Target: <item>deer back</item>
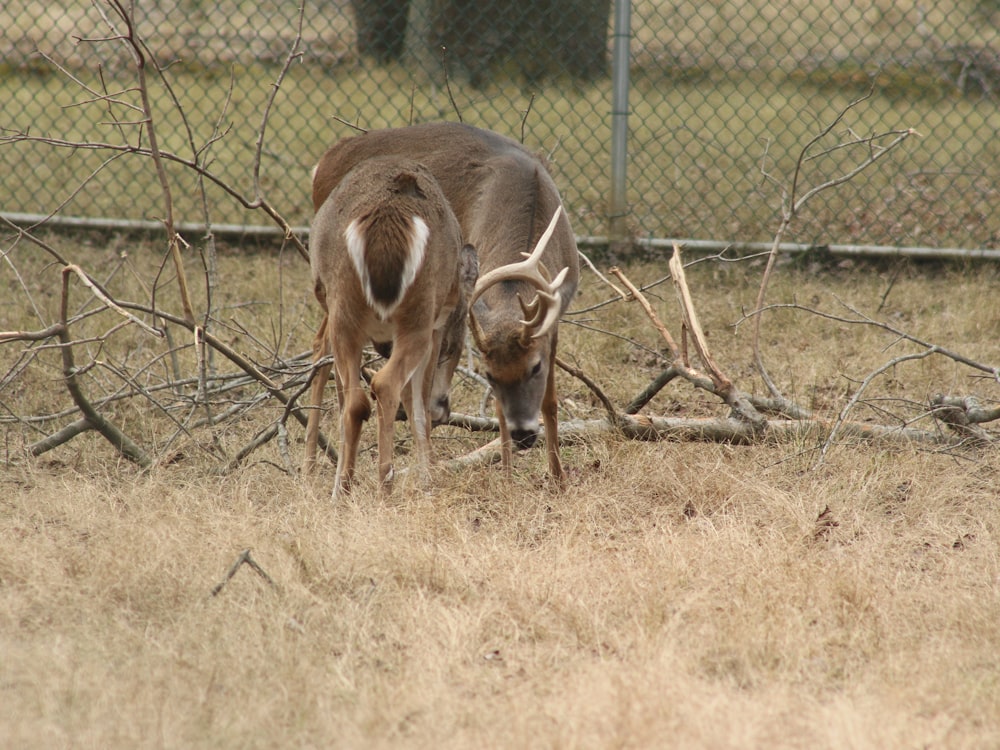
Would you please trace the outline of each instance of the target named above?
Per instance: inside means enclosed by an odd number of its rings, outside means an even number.
[[[313,200],[317,209],[356,164],[375,156],[397,154],[423,163],[437,180],[459,223],[465,241],[476,248],[481,273],[521,260],[521,252],[530,252],[561,200],[559,192],[547,169],[546,162],[516,141],[494,132],[455,122],[438,122],[374,131],[340,140],[324,153],[314,171]],[[569,267],[561,296],[565,310],[578,285],[578,260],[575,240],[568,218],[562,216],[543,256],[543,264],[554,273]]]
[[[310,254],[315,293],[322,306],[331,313],[331,324],[362,328],[374,341],[391,341],[393,326],[404,319],[412,323],[430,316],[439,327],[460,302],[459,267],[461,236],[457,221],[434,178],[424,166],[412,160],[395,157],[380,157],[364,160],[348,171],[317,209],[310,231]]]

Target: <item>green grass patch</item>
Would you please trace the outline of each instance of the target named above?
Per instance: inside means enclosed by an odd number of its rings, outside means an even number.
[[[816,198],[794,229],[802,242],[996,247],[1000,228],[995,210],[1000,169],[995,137],[1000,121],[995,102],[984,93],[996,35],[982,19],[958,7],[928,9],[924,21],[937,37],[962,40],[927,57],[914,43],[915,4],[861,9],[847,3],[834,14],[795,4],[743,3],[708,11],[695,4],[639,3],[635,10],[628,177],[628,227],[637,236],[675,236],[750,241],[770,240],[801,147],[871,88],[874,96],[850,112],[816,150],[834,149],[820,160],[810,160],[802,184],[813,186],[853,168],[867,148],[833,148],[847,140],[893,129],[914,128],[921,136],[849,184]],[[264,194],[293,225],[309,221],[308,172],[328,144],[352,132],[346,121],[368,129],[457,117],[520,139],[548,155],[579,235],[604,235],[607,230],[610,181],[611,81],[584,85],[557,78],[531,88],[500,72],[482,89],[458,79],[433,81],[404,63],[381,67],[353,58],[349,16],[333,13],[329,25],[309,19],[301,62],[292,66],[270,112],[260,171]],[[151,92],[161,146],[185,158],[196,158],[239,193],[252,198],[252,163],[263,114],[294,33],[287,7],[229,5],[157,6],[143,23],[181,109],[151,74]],[[138,124],[134,75],[120,45],[70,43],[99,20],[83,10],[42,21],[23,43],[44,50],[87,86],[86,91],[39,57],[15,45],[0,74],[4,134],[24,133],[76,143],[148,144]],[[0,189],[6,194],[3,210],[97,216],[156,217],[165,213],[154,169],[144,158],[16,141],[0,143]],[[203,211],[196,178],[171,167],[178,216],[200,221]],[[208,204],[215,223],[267,223],[209,185]],[[95,100],[101,90],[115,97],[115,104]],[[962,67],[976,50],[984,52],[975,65]],[[24,14],[10,10],[12,29]]]

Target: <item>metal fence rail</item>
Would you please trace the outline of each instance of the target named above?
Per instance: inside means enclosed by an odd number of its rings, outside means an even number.
[[[147,0],[136,3],[136,18],[161,148],[202,167],[251,202],[258,196],[253,163],[260,143],[259,191],[292,225],[309,222],[308,172],[327,145],[357,127],[374,128],[438,119],[457,119],[512,135],[547,155],[578,234],[594,236],[622,231],[639,239],[679,237],[751,244],[772,238],[804,144],[825,128],[837,124],[803,162],[798,184],[814,186],[836,177],[886,142],[874,134],[912,128],[921,134],[858,177],[813,199],[786,240],[808,244],[1000,248],[1000,5],[997,0],[830,2],[755,0],[639,0],[626,6],[606,0],[546,0],[536,3],[472,3],[465,0],[332,0],[304,5],[270,1]],[[152,162],[134,151],[148,146],[148,134],[138,116],[137,71],[116,18],[104,5],[75,0],[58,5],[15,0],[0,7],[0,212],[152,221],[163,215],[163,199]],[[195,172],[176,163],[168,166],[178,217],[185,221],[260,225],[270,221],[209,181],[202,202]],[[613,177],[618,169],[626,181],[619,196]],[[625,161],[612,163],[616,147]]]

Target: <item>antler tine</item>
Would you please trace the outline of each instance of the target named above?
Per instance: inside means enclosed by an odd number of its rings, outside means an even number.
[[[524,260],[499,267],[481,276],[476,283],[470,302],[470,307],[486,289],[502,281],[511,280],[520,280],[528,282],[538,289],[551,292],[550,283],[542,275],[538,268],[542,254],[555,229],[557,221],[562,211],[561,204],[556,210],[546,230],[540,238],[531,254]],[[561,280],[565,274],[561,274],[557,279]]]
[[[558,292],[569,271],[568,267],[563,268],[551,281],[545,278],[540,269],[542,255],[554,231],[562,209],[561,204],[554,213],[547,228],[540,238],[533,251],[522,261],[506,265],[489,272],[480,278],[477,282],[469,303],[470,311],[473,305],[486,289],[502,281],[519,280],[529,283],[536,289],[536,296],[531,302],[526,304],[521,300],[522,311],[528,320],[518,321],[524,326],[523,337],[538,338],[548,333],[557,322],[561,314],[562,307]],[[474,335],[481,335],[481,331],[475,318],[475,313],[470,313],[470,322]]]

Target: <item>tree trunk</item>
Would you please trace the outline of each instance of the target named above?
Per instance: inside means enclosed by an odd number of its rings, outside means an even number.
[[[408,14],[409,0],[350,0],[355,17],[358,51],[359,55],[373,57],[381,64],[400,60],[405,50],[405,43]]]
[[[567,75],[575,79],[589,81],[606,74],[608,66],[608,34],[611,0],[540,0],[530,3],[517,0],[352,0],[356,21],[359,53],[383,63],[400,60],[405,52],[417,68],[434,76],[442,60],[450,75],[464,74],[475,87],[485,86],[493,76],[518,75],[527,83],[538,83],[548,78]]]

